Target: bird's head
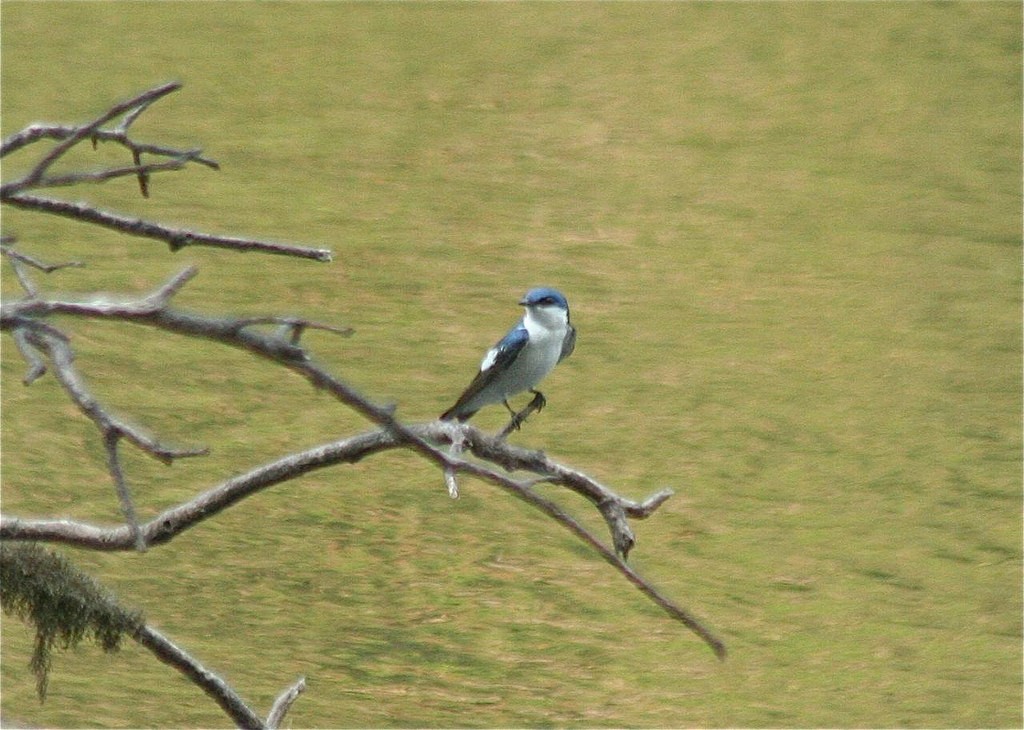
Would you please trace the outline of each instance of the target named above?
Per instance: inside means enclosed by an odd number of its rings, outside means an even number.
[[[546,287],[530,289],[518,303],[526,308],[528,314],[549,326],[568,322],[569,316],[569,307],[565,296],[558,290]]]

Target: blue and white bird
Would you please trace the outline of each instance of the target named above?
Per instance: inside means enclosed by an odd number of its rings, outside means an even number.
[[[481,363],[479,372],[455,404],[440,417],[444,420],[466,421],[484,406],[501,403],[513,414],[512,426],[518,428],[523,416],[515,413],[507,401],[511,396],[528,390],[535,395],[530,407],[539,410],[546,402],[544,396],[534,388],[555,366],[573,352],[577,333],[570,321],[568,302],[563,294],[555,289],[543,287],[530,290],[518,303],[526,308],[521,321],[487,352]]]

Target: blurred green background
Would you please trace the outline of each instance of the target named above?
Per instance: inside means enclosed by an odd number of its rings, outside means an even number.
[[[1021,5],[1017,3],[659,3],[653,4],[7,3],[1,5],[3,134],[34,121],[82,122],[129,95],[174,78],[186,87],[149,110],[134,127],[142,140],[203,148],[223,166],[158,177],[144,201],[130,180],[60,193],[169,224],[333,248],[333,265],[191,248],[172,255],[161,244],[4,209],[4,229],[41,259],[89,262],[45,279],[52,292],[146,292],[191,262],[201,269],[177,303],[207,313],[303,315],[357,329],[350,340],[312,332],[307,340],[323,364],[409,421],[430,420],[452,403],[485,350],[519,315],[516,298],[536,283],[566,291],[580,335],[576,353],[544,383],[550,406],[513,439],[582,469],[634,499],[670,485],[678,494],[638,529],[634,565],[726,639],[732,654],[724,664],[562,529],[490,486],[466,481],[459,502],[448,500],[440,474],[412,455],[391,453],[273,488],[147,555],[65,552],[233,685],[261,711],[300,674],[310,685],[289,716],[292,726],[816,726],[1022,726],[1021,574]],[[367,424],[293,375],[235,352],[142,329],[67,320],[85,377],[111,407],[178,445],[208,444],[212,456],[165,467],[132,453],[130,482],[145,517],[272,457],[363,430]],[[35,697],[29,630],[4,619],[2,716],[42,726],[220,726],[227,720],[198,690],[133,644],[110,657],[89,646],[57,658],[45,705]],[[3,341],[3,510],[10,515],[64,515],[114,525],[120,518],[97,435],[48,378],[22,388],[23,365],[8,338]],[[73,163],[89,168],[123,154],[83,150]],[[8,180],[39,151],[4,160]],[[585,504],[563,497],[578,516],[603,531]],[[477,425],[499,428],[503,409],[481,412]],[[5,269],[5,296],[18,295]]]

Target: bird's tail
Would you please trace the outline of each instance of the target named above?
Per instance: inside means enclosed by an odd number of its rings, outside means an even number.
[[[461,412],[457,406],[453,406],[440,416],[440,420],[446,420],[448,421],[455,420],[461,423],[470,419],[477,411],[475,410],[467,412],[462,411]]]

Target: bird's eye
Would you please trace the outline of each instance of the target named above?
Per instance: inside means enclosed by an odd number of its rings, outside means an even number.
[[[543,305],[548,305],[555,304],[554,298],[550,296],[546,296],[540,299],[539,303]]]

